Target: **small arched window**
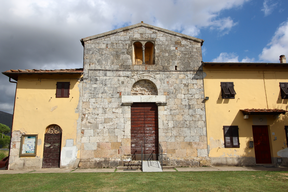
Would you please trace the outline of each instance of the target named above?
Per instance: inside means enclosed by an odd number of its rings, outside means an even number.
[[[145,64],[154,64],[154,44],[151,42],[147,42],[145,45]]]
[[[142,64],[143,62],[143,55],[142,44],[139,42],[135,42],[134,45],[134,64]]]

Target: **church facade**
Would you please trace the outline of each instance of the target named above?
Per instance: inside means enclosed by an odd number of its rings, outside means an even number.
[[[287,165],[287,157],[288,123],[286,114],[288,93],[287,65],[282,56],[281,63],[226,63],[202,62],[202,48],[203,40],[143,23],[141,23],[81,39],[84,51],[82,69],[45,70],[9,70],[2,73],[9,77],[10,82],[17,82],[9,160],[9,169],[37,169],[54,167],[67,168],[101,168],[121,166],[128,162],[151,159],[161,161],[164,165],[173,166],[247,165],[267,164],[276,165]]]
[[[141,153],[145,159],[152,155],[152,159],[160,159],[159,154],[166,165],[181,166],[197,166],[209,164],[206,129],[203,81],[203,72],[201,67],[202,55],[201,48],[203,40],[142,23],[137,24],[94,36],[81,39],[84,50],[83,69],[76,69],[77,73],[67,70],[58,71],[32,70],[10,70],[3,73],[11,78],[18,81],[15,103],[15,109],[9,169],[52,167],[78,167],[82,168],[99,167],[116,167],[128,161],[141,159]],[[43,160],[46,153],[51,154],[45,156],[55,156],[54,159]],[[45,78],[47,88],[41,88]],[[22,90],[20,84],[25,84]],[[47,165],[46,161],[53,163]],[[59,152],[58,156],[52,155]],[[44,97],[43,99],[33,99]],[[33,89],[33,95],[30,94]]]

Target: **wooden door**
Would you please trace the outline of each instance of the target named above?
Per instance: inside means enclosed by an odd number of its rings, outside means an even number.
[[[253,126],[253,132],[254,146],[256,161],[257,164],[271,164],[271,157],[269,139],[268,130],[268,126]]]
[[[46,130],[44,142],[43,162],[42,165],[43,168],[56,168],[60,167],[60,161],[61,145],[62,133],[62,129],[57,125],[50,125]]]
[[[146,160],[153,151],[153,160],[157,159],[158,149],[158,108],[156,104],[154,103],[134,103],[131,108],[131,153],[136,155],[136,159],[141,159],[141,144],[142,146],[144,157]]]

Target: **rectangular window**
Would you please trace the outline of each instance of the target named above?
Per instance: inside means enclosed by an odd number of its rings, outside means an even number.
[[[221,82],[221,88],[222,98],[225,99],[234,99],[236,94],[235,89],[234,91],[234,86],[233,82]]]
[[[288,83],[280,83],[281,94],[281,98],[284,99],[288,99]]]
[[[69,94],[70,84],[69,82],[57,82],[56,88],[57,86],[56,93],[56,98],[69,98]]]
[[[239,148],[240,146],[239,141],[238,126],[225,126],[223,127],[224,133],[224,142],[225,148]]]
[[[286,140],[286,145],[288,148],[288,126],[285,126]]]
[[[37,144],[37,135],[22,135],[21,139],[20,150],[20,157],[24,157],[27,156],[32,157],[36,156]]]

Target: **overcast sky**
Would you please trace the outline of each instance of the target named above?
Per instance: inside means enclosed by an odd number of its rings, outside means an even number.
[[[252,62],[279,62],[279,55],[284,54],[288,56],[288,0],[144,0],[42,0],[0,0],[0,71],[3,72],[10,69],[45,69],[68,68],[81,68],[83,49],[79,39],[129,25],[133,25],[142,21],[149,24],[200,38],[205,40],[203,47],[203,61]],[[0,111],[12,113],[13,109],[15,85],[8,82],[9,78],[0,74]]]

